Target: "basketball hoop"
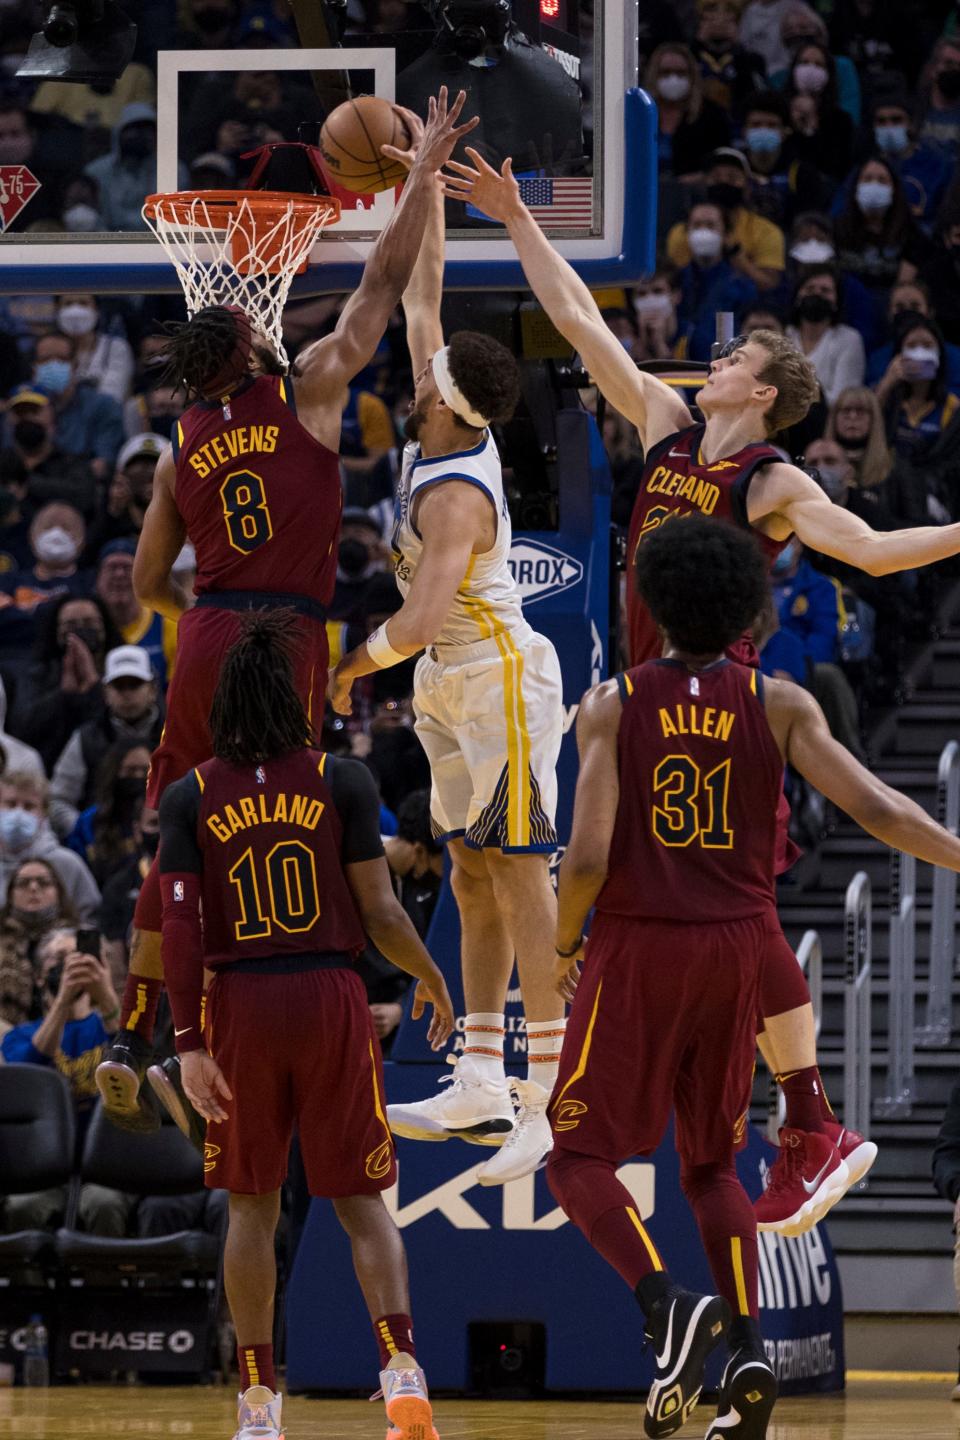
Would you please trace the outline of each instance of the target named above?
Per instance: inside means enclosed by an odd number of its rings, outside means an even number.
[[[255,329],[271,342],[282,362],[287,360],[282,341],[282,314],[294,275],[305,272],[310,251],[322,230],[340,218],[340,202],[328,196],[269,191],[210,191],[153,194],[145,199],[142,216],[171,259],[183,289],[190,316],[210,305],[236,305],[248,315]]]

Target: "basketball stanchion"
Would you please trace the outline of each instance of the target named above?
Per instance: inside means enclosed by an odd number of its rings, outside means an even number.
[[[937,866],[934,871],[931,926],[928,999],[924,1024],[917,1030],[916,1039],[920,1048],[938,1048],[949,1044],[952,1028],[952,984],[956,952],[956,914],[957,872]],[[938,769],[936,820],[956,836],[960,822],[960,743],[950,740],[941,753]]]
[[[872,1038],[871,989],[872,953],[872,905],[870,880],[866,872],[859,870],[848,885],[845,902],[845,992],[844,1015],[844,1125],[869,1139],[871,1118],[871,1060]]]
[[[888,1032],[888,1068],[885,1094],[874,1103],[874,1113],[878,1118],[893,1119],[908,1118],[912,1112],[914,1087],[915,1001],[916,863],[915,856],[894,850],[891,854]]]

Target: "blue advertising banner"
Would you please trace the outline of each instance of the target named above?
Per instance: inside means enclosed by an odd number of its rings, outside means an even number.
[[[490,1152],[456,1140],[435,1144],[400,1140],[400,1182],[386,1198],[407,1246],[419,1357],[434,1388],[462,1390],[471,1384],[467,1326],[473,1322],[533,1322],[546,1329],[546,1387],[552,1391],[621,1391],[646,1389],[652,1375],[650,1355],[642,1355],[642,1315],[632,1294],[559,1210],[541,1173],[498,1190],[477,1186],[474,1173]],[[313,1201],[287,1291],[287,1371],[290,1390],[376,1388],[377,1358],[369,1321],[352,1268],[349,1246],[328,1203]],[[842,1389],[844,1381],[843,1320],[840,1281],[824,1225],[797,1239],[760,1236],[761,1323],[767,1348],[785,1394]],[[670,1134],[653,1157],[628,1162],[620,1174],[676,1279],[697,1290],[713,1288],[696,1227],[680,1188],[678,1162]],[[440,1066],[387,1065],[387,1100],[417,1099],[440,1075]],[[738,1161],[740,1176],[753,1198],[775,1151],[754,1131]],[[707,1377],[716,1386],[722,1359],[719,1354]]]

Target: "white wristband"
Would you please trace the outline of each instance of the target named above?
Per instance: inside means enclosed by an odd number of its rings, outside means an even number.
[[[369,657],[378,668],[385,668],[396,665],[405,661],[410,657],[393,649],[389,642],[386,623],[372,633],[367,639],[366,644]]]

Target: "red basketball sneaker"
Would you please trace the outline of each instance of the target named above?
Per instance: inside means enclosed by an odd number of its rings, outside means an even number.
[[[797,1234],[808,1228],[844,1194],[849,1184],[847,1166],[832,1139],[826,1135],[785,1127],[779,1131],[780,1147],[778,1158],[769,1172],[767,1188],[755,1204],[758,1230]]]
[[[879,1147],[855,1130],[846,1128],[836,1121],[824,1121],[824,1131],[836,1146],[849,1171],[847,1189],[851,1189],[863,1179],[872,1167],[877,1157]]]

